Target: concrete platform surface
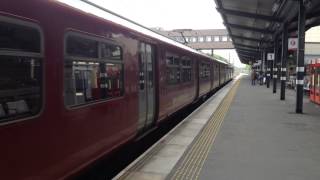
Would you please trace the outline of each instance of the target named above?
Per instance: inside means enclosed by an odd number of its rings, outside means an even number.
[[[174,167],[193,141],[206,125],[207,122],[213,114],[221,102],[230,90],[233,85],[235,81],[232,81],[220,90],[203,104],[195,111],[193,112],[166,135],[166,136],[162,138],[154,145],[150,148],[136,160],[132,163],[115,177],[113,179],[123,179],[146,180],[152,179],[153,180],[161,180],[166,179]]]
[[[276,95],[272,93],[272,87],[268,89],[266,86],[252,86],[248,76],[242,79],[232,104],[226,116],[215,141],[200,172],[199,179],[204,180],[210,180],[214,179],[219,180],[320,180],[320,107],[304,99],[304,110],[305,114],[295,114],[295,92],[291,90],[286,91],[286,101],[280,101],[279,89]]]

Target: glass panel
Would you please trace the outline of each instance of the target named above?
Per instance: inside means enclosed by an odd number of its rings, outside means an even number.
[[[169,65],[173,65],[174,63],[174,57],[172,56],[167,56],[166,59],[166,64]]]
[[[140,90],[144,90],[145,86],[145,44],[143,43],[140,44],[139,63],[139,78]]]
[[[200,68],[200,78],[203,79],[209,79],[210,75],[210,64],[205,63],[201,63]]]
[[[74,35],[69,35],[67,38],[67,47],[66,51],[69,56],[84,57],[94,58],[98,58],[98,41],[93,40]]]
[[[148,80],[148,84],[149,88],[152,88],[153,86],[154,77],[153,76],[153,68],[152,53],[152,49],[150,45],[148,45],[146,46],[147,66]]]
[[[42,68],[41,63],[41,59],[37,58],[26,57],[22,57],[6,56],[0,55],[0,121],[6,121],[27,116],[35,115],[40,111],[42,103],[41,96]]]
[[[121,52],[121,48],[118,46],[110,44],[105,43],[101,43],[101,57],[104,58],[110,59],[113,60],[120,60],[122,59],[121,54],[122,54]]]
[[[106,79],[107,85],[105,86],[107,89],[107,98],[114,97],[118,97],[123,95],[124,84],[123,83],[123,65],[121,64],[107,63],[106,66],[106,71],[107,75]]]
[[[40,33],[34,28],[13,24],[5,22],[0,22],[0,50],[11,50],[20,51],[31,52],[40,53],[40,42],[41,44],[40,37]]]
[[[182,67],[181,72],[181,82],[187,82],[191,81],[191,72],[192,70],[191,65],[192,67],[191,63],[191,59],[188,57],[182,57],[181,62]]]
[[[179,66],[180,64],[180,59],[178,57],[174,57],[174,60],[173,65],[175,65]]]
[[[84,104],[92,101],[96,101],[100,99],[104,99],[109,98],[122,96],[123,92],[123,64],[118,64],[108,63],[81,61],[67,61],[65,65],[65,101],[66,105],[75,105]]]
[[[167,83],[170,84],[175,84],[179,83],[180,79],[180,74],[179,69],[181,68],[173,67],[167,67]]]

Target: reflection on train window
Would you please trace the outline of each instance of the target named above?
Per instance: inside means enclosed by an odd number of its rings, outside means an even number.
[[[69,35],[67,38],[67,46],[66,50],[67,54],[71,56],[82,57],[94,58],[98,58],[98,42],[94,40],[88,39],[73,35]]]
[[[181,73],[182,79],[181,77],[181,82],[185,83],[186,82],[190,82],[192,79],[192,62],[190,58],[188,57],[182,57],[181,63],[182,75]]]
[[[167,84],[171,84],[172,85],[177,84],[181,82],[182,83],[191,82],[192,80],[192,62],[190,58],[185,56],[179,57],[178,55],[174,55],[170,53],[167,53],[166,56],[167,80]]]
[[[40,53],[40,34],[36,28],[19,25],[0,21],[0,50],[11,50],[25,52],[29,52]]]
[[[65,81],[64,89],[65,99],[65,104],[68,106],[72,106],[81,105],[102,100],[118,97],[122,96],[124,92],[123,75],[123,63],[121,60],[122,55],[121,52],[121,48],[118,46],[104,42],[96,40],[89,39],[88,41],[95,41],[91,44],[97,44],[97,49],[101,49],[100,56],[98,53],[98,58],[83,58],[83,56],[77,57],[73,55],[71,57],[67,55],[65,62],[65,67],[64,71]],[[79,38],[87,41],[84,37]],[[76,47],[79,45],[70,44]],[[67,50],[69,45],[67,42]],[[87,54],[86,52],[81,54]]]
[[[166,74],[167,78],[167,83],[172,85],[174,84],[178,84],[181,80],[180,60],[178,56],[174,55],[168,53],[166,56],[167,72]]]
[[[42,66],[41,43],[41,35],[37,28],[32,27],[27,21],[25,26],[0,21],[0,122],[4,122],[35,115],[40,112],[42,105]],[[12,22],[16,22],[16,20],[12,20]]]
[[[208,63],[201,63],[199,67],[199,75],[200,79],[204,79],[206,80],[210,79],[210,64]]]
[[[106,43],[101,43],[101,57],[104,58],[115,60],[121,60],[122,57],[121,56],[122,52],[121,54],[121,48],[119,46],[113,45]]]

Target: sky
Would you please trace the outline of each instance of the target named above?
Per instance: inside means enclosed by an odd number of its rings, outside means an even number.
[[[143,0],[142,0],[90,0],[90,1],[116,13],[149,28],[160,27],[166,30],[179,29],[225,29],[222,18],[216,10],[215,0]],[[216,50],[215,53],[228,59],[236,66],[243,67],[235,51],[233,50]],[[59,0],[62,1],[71,1],[76,2],[79,0]]]
[[[220,15],[215,8],[215,4],[214,0],[147,0],[89,0],[104,7],[110,10],[148,27],[161,27],[167,30],[176,29],[218,29],[225,28],[222,20]]]

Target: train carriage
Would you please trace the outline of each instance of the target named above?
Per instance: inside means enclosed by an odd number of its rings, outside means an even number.
[[[86,6],[72,7],[54,0],[32,0],[26,1],[2,0],[0,9],[0,141],[3,146],[0,150],[0,160],[1,179],[62,179],[75,174],[87,167],[93,162],[155,127],[173,113],[197,100],[224,83],[228,79],[220,80],[225,75],[225,71],[220,71],[226,63],[212,59],[190,48],[166,38],[142,27],[132,28],[138,26],[129,22],[125,24],[115,21],[118,17],[104,18],[107,13],[96,7],[86,8]]]

